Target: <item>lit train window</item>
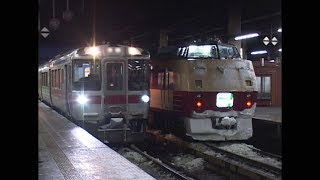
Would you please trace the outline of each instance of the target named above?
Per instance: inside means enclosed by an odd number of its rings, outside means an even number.
[[[96,59],[95,60],[91,59],[75,59],[73,63],[73,89],[78,90],[100,90],[101,88],[101,75],[100,68],[101,64],[100,60]]]
[[[190,45],[189,48],[187,57],[193,59],[199,58],[204,59],[202,58],[218,59],[217,45],[198,45],[200,46],[194,45]]]

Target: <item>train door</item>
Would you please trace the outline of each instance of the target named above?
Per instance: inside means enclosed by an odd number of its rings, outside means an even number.
[[[124,118],[123,116],[127,110],[128,97],[127,92],[127,83],[126,79],[127,75],[127,70],[126,66],[125,61],[119,60],[115,61],[109,61],[104,64],[104,90],[104,97],[105,113],[110,117],[109,121],[112,118]]]

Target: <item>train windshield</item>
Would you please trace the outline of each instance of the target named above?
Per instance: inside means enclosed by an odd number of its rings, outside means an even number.
[[[145,60],[131,59],[132,60],[128,60],[128,89],[129,91],[133,91],[148,90],[149,86],[148,74],[149,72],[149,60]]]
[[[219,51],[220,59],[227,59],[240,58],[240,55],[236,47],[234,46],[228,46],[222,45],[218,45],[218,46]]]
[[[182,47],[178,49],[177,56],[187,57],[189,61],[190,60],[203,59],[229,59],[240,58],[240,55],[236,47],[231,45],[191,45],[187,47]]]
[[[200,46],[194,45],[190,45],[188,51],[187,59],[188,58],[195,58],[193,59],[200,58],[202,59],[207,58],[214,59],[218,59],[217,45],[198,45]]]
[[[106,63],[106,71],[107,75],[106,79],[107,81],[106,85],[107,90],[123,90],[123,82],[124,74],[123,67],[123,63]]]
[[[90,59],[78,59],[73,61],[73,89],[76,90],[100,90],[101,88],[101,64],[100,60],[94,59],[96,60]]]

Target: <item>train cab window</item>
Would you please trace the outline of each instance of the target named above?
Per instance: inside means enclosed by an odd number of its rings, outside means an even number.
[[[216,45],[213,45],[211,48],[211,55],[212,59],[218,59],[218,49]]]
[[[107,63],[106,69],[107,79],[107,90],[122,90],[123,88],[123,64],[121,63]]]
[[[240,54],[237,50],[237,48],[232,46],[218,45],[219,51],[220,59],[229,59],[240,58]]]
[[[128,89],[129,91],[133,91],[148,90],[149,88],[148,74],[149,72],[148,60],[141,60],[134,59],[136,60],[128,60]]]
[[[218,57],[217,46],[215,45],[190,45],[188,49],[189,50],[188,53],[187,58],[188,56],[188,60],[201,59],[217,59]]]
[[[91,59],[78,59],[73,61],[73,88],[76,90],[100,90],[101,88],[101,71],[100,69],[101,65],[100,60],[96,59],[95,60]]]

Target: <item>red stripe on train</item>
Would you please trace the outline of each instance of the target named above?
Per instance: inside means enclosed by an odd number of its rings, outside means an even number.
[[[126,102],[126,96],[124,95],[113,95],[111,96],[106,96],[104,100],[104,103],[107,104],[125,104]],[[101,104],[101,96],[88,96],[87,98],[89,99],[88,104]],[[128,103],[131,104],[135,103],[139,103],[141,102],[140,97],[140,95],[129,95],[128,98]],[[77,100],[77,96],[73,96],[73,101],[76,102]]]
[[[107,104],[125,104],[126,102],[126,96],[124,95],[115,95],[111,96],[106,96],[104,103]],[[128,103],[130,104],[135,103],[139,103],[141,102],[140,97],[140,95],[128,95]]]

